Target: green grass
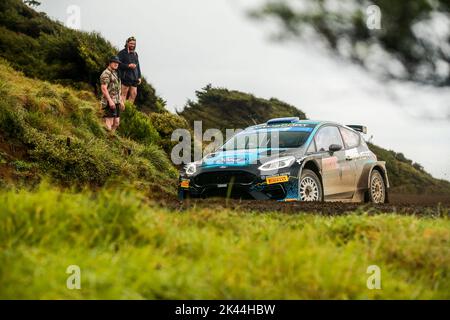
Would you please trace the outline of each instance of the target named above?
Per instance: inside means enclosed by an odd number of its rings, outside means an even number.
[[[104,189],[97,193],[74,193],[57,191],[44,185],[37,191],[8,191],[0,194],[0,299],[41,299],[83,298],[142,299],[383,299],[449,298],[450,276],[450,224],[447,211],[439,217],[421,218],[411,216],[359,214],[335,217],[327,217],[308,214],[288,215],[276,213],[262,214],[209,209],[194,209],[184,212],[174,212],[156,206],[137,193]],[[381,268],[382,290],[367,290],[367,266],[376,264]],[[66,267],[77,264],[81,269],[81,290],[66,289]]]

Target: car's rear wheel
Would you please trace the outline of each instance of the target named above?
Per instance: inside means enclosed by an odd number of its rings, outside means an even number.
[[[299,182],[299,189],[298,191],[300,200],[309,202],[314,201],[322,201],[323,197],[322,188],[321,182],[318,176],[312,171],[308,169],[303,169]]]
[[[382,176],[378,170],[373,170],[370,177],[370,183],[368,193],[369,198],[369,202],[376,203],[376,204],[385,203],[386,199],[386,186],[384,180]]]

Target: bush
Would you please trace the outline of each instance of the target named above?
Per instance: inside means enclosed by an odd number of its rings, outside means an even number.
[[[189,127],[187,121],[182,117],[178,115],[167,112],[165,113],[152,113],[150,116],[151,122],[162,138],[171,138],[172,132],[177,129],[188,129]]]
[[[188,129],[189,127],[187,121],[182,117],[178,115],[167,112],[163,113],[151,113],[150,117],[152,124],[155,127],[162,139],[160,144],[167,154],[170,154],[172,149],[179,141],[171,141],[171,137],[174,130],[179,129]]]
[[[35,165],[32,163],[31,163],[24,161],[20,160],[16,160],[11,163],[15,168],[17,171],[21,172],[25,171],[29,171],[35,168]]]
[[[156,169],[160,171],[167,171],[172,177],[176,178],[177,172],[173,167],[165,152],[159,147],[155,145],[151,144],[147,145],[139,150],[138,155],[149,160]]]
[[[48,137],[35,133],[35,148],[30,151],[31,158],[38,163],[43,172],[50,174],[52,177],[65,185],[82,185],[86,184],[97,185],[102,185],[106,182],[108,178],[119,173],[119,165],[114,161],[115,157],[111,155],[111,150],[104,144],[96,142],[87,143],[75,138],[70,138],[70,143],[67,137],[62,136],[56,137]]]
[[[127,103],[125,111],[121,113],[121,122],[118,132],[123,136],[145,144],[157,144],[160,140],[159,134],[153,126],[151,122],[149,117],[145,114],[137,110],[135,106],[131,104]]]
[[[0,130],[10,138],[21,138],[24,134],[24,129],[25,125],[23,111],[22,113],[20,109],[14,112],[9,108],[7,102],[4,100],[0,100]]]

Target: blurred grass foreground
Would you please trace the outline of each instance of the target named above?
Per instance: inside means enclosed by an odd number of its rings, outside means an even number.
[[[449,299],[450,231],[448,212],[444,212],[438,217],[401,216],[393,214],[369,215],[363,212],[351,215],[330,217],[299,213],[295,215],[272,213],[237,212],[225,209],[199,209],[176,212],[158,206],[134,191],[68,192],[42,185],[37,191],[9,191],[0,194],[0,299],[284,299]],[[67,269],[72,264],[80,267],[81,289],[72,291],[66,287]],[[370,290],[367,286],[367,267],[375,264],[381,269],[381,290]]]

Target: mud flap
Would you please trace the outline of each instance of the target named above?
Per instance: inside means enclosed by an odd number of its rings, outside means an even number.
[[[291,176],[288,182],[284,184],[284,187],[286,192],[286,196],[284,200],[281,201],[300,201],[299,196],[299,179],[296,177]]]
[[[261,192],[253,190],[254,191],[249,191],[250,196],[251,196],[256,200],[269,200],[270,198],[268,196]]]

